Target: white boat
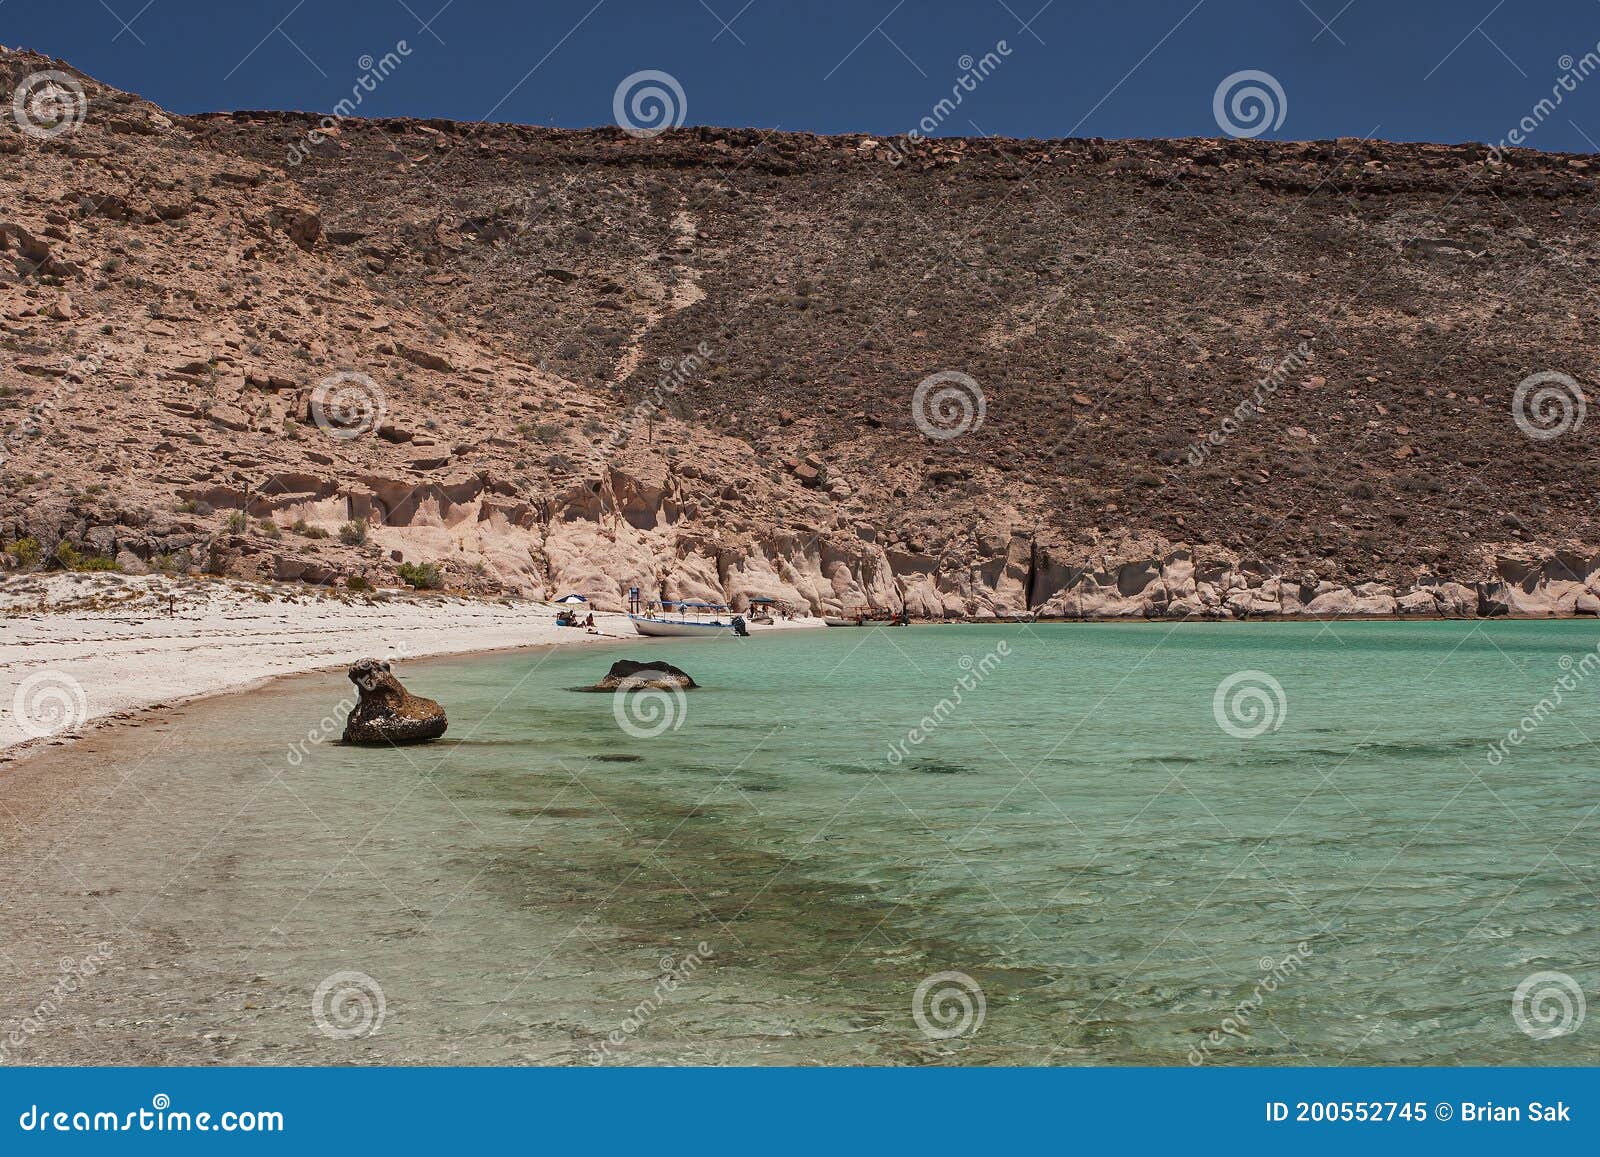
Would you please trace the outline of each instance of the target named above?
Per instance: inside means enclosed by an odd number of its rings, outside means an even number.
[[[662,603],[660,612],[653,610],[645,614],[629,614],[629,620],[640,635],[651,637],[733,637],[749,635],[747,625],[743,617],[731,614],[726,606],[694,602]],[[725,622],[721,615],[729,615]]]
[[[829,616],[824,616],[825,625],[831,627],[859,626],[863,625],[863,620],[851,617]]]

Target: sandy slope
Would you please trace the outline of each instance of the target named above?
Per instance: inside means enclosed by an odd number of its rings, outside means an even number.
[[[628,639],[644,646],[621,614],[596,614],[598,634],[555,626],[553,608],[532,603],[395,595],[383,599],[223,581],[205,582],[108,574],[60,574],[0,582],[0,754],[1,763],[21,748],[64,741],[85,726],[159,704],[243,688],[273,677],[346,664],[364,655],[404,658],[482,650],[554,644],[583,645]]]

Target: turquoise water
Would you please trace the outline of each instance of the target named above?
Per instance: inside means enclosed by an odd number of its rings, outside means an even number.
[[[153,848],[133,821],[87,831],[79,879],[118,872],[143,931],[177,930],[167,967],[201,990],[219,974],[263,995],[219,1016],[217,1059],[671,1063],[1564,1064],[1600,1062],[1600,1021],[1537,1040],[1512,1017],[1516,988],[1536,972],[1562,972],[1593,997],[1600,987],[1596,899],[1600,671],[1567,666],[1600,645],[1600,628],[1588,622],[937,626],[780,632],[748,640],[688,640],[406,664],[402,677],[451,712],[446,741],[400,753],[315,744],[289,769],[283,747],[345,691],[336,675],[294,681],[247,713],[222,702],[191,707],[162,740],[163,808],[232,809],[244,792],[260,792],[243,822],[227,821],[179,890],[154,888],[198,841]],[[309,1033],[306,992],[339,966],[378,977],[389,1000],[383,1031],[350,1046]],[[663,658],[689,670],[702,689],[635,703],[634,735],[620,725],[615,696],[577,692],[619,656]],[[1575,684],[1499,761],[1487,752],[1566,676]],[[185,1043],[195,1024],[159,1028],[165,1059],[195,1059]],[[1215,702],[1219,685],[1242,671],[1243,703]],[[109,996],[136,1022],[137,991]],[[86,929],[106,921],[82,904],[73,918]]]

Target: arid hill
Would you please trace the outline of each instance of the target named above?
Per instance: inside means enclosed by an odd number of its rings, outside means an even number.
[[[1517,388],[1538,372],[1595,380],[1596,172],[1585,157],[1365,142],[939,140],[889,149],[871,138],[682,128],[657,136],[401,120],[345,121],[317,143],[313,114],[246,112],[182,119],[84,78],[84,123],[45,140],[0,123],[0,174],[8,181],[0,429],[11,427],[0,477],[0,537],[64,556],[325,582],[418,580],[539,596],[579,589],[614,607],[631,584],[671,597],[777,597],[821,611],[864,602],[932,617],[1032,611],[1070,615],[1600,611],[1594,423],[1575,424],[1584,397],[1557,379]],[[9,52],[0,59],[9,87],[60,62]]]

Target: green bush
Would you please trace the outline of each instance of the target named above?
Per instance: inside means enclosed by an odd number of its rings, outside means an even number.
[[[95,572],[120,571],[120,567],[112,557],[98,555],[85,555],[78,551],[68,542],[63,540],[58,545],[54,554],[56,560],[63,568],[75,571]]]
[[[363,577],[358,575],[351,575],[346,580],[346,585],[349,590],[360,592],[369,592],[375,589],[372,583]]]
[[[401,563],[396,570],[402,580],[416,589],[429,590],[443,587],[443,574],[435,563],[414,564],[410,563]]]
[[[31,536],[26,536],[6,545],[3,551],[16,557],[21,566],[28,567],[35,565],[39,560],[42,554],[42,548],[37,539]]]
[[[248,527],[248,517],[243,511],[235,511],[228,516],[225,524],[228,531],[234,534],[244,533]]]
[[[350,546],[362,545],[367,541],[368,533],[368,524],[363,518],[345,523],[340,529],[339,536],[341,543]]]

